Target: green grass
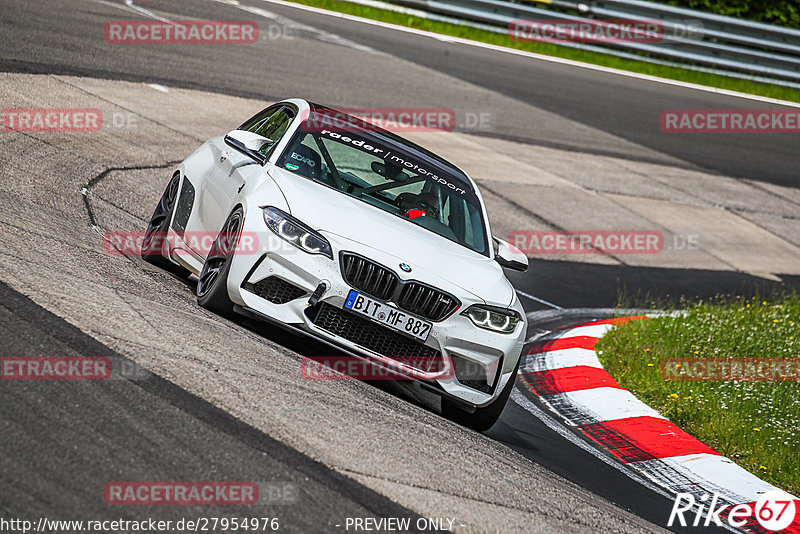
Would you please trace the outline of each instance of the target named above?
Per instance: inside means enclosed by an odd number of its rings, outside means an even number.
[[[766,298],[738,299],[720,299],[691,305],[686,316],[657,318],[629,323],[610,331],[597,345],[598,356],[605,367],[619,383],[684,430],[769,482],[796,495],[800,495],[800,395],[800,382],[690,381],[664,381],[658,364],[663,360],[690,361],[695,358],[800,358],[800,296],[783,295]]]
[[[624,59],[598,53],[573,49],[549,43],[519,43],[514,41],[506,34],[500,34],[470,27],[428,20],[387,10],[365,6],[341,0],[290,0],[297,3],[399,25],[521,50],[585,62],[608,67],[724,89],[796,102],[800,102],[800,90],[779,86],[689,70],[677,67],[656,65],[642,61]]]

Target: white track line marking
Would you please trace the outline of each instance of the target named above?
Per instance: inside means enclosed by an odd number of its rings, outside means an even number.
[[[556,310],[562,310],[563,308],[544,300],[519,290],[516,290],[516,293],[531,300],[535,301],[548,306]]]
[[[134,4],[133,0],[124,0],[126,5],[131,8],[147,16],[156,20],[170,24],[175,25],[175,22],[168,19],[163,18],[155,14],[148,10]]]
[[[296,31],[305,31],[316,36],[319,40],[355,49],[369,53],[381,53],[371,48],[343,38],[339,35],[328,32],[315,27],[304,24],[294,20],[260,8],[251,6],[237,5],[239,9],[274,21],[279,24]]]
[[[606,323],[604,324],[591,325],[573,328],[558,336],[559,338],[582,337],[590,337],[599,338],[601,337],[614,327],[614,325]]]
[[[432,38],[444,42],[459,44],[556,63],[623,76],[631,78],[706,92],[764,103],[800,108],[800,103],[744,93],[649,75],[586,63],[578,61],[509,48],[480,42],[387,23],[374,20],[280,0],[262,0],[262,1],[360,23],[368,24],[384,28]]]
[[[603,422],[634,417],[642,417],[646,416],[661,419],[667,419],[655,410],[642,402],[629,391],[623,389],[607,387],[600,387],[551,395],[541,398],[546,404],[557,406],[556,411],[563,412],[567,410],[580,412],[580,421],[574,420],[576,424],[585,424]]]
[[[156,20],[173,25],[177,25],[176,22],[159,16],[153,13],[148,10],[134,4],[132,0],[124,0],[125,4],[121,4],[104,0],[93,0],[94,2],[124,10],[133,13],[137,13]]]
[[[559,369],[578,366],[585,366],[597,368],[603,368],[596,356],[595,351],[581,348],[570,348],[539,353],[526,356],[520,367],[520,372],[536,372]]]
[[[125,11],[133,13],[141,13],[139,10],[125,6],[125,5],[109,1],[103,0],[91,0],[97,3],[124,10]]]

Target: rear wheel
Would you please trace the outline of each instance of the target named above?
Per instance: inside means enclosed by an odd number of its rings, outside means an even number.
[[[152,215],[143,239],[141,249],[141,256],[143,260],[182,277],[188,277],[190,273],[184,268],[174,263],[162,255],[165,245],[170,222],[176,205],[180,181],[180,174],[175,174],[168,184]]]
[[[451,420],[457,423],[477,431],[482,432],[490,429],[500,416],[505,406],[514,386],[520,362],[518,361],[513,373],[498,398],[488,406],[477,408],[474,413],[470,413],[461,408],[459,404],[443,397],[441,403],[441,407],[442,415]]]
[[[201,271],[197,285],[197,301],[200,306],[225,316],[233,315],[233,305],[228,294],[227,281],[234,253],[239,240],[243,224],[243,211],[242,207],[237,207],[229,216],[215,240],[211,248]]]

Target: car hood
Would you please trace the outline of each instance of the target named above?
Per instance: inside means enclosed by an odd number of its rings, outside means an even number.
[[[466,291],[488,304],[506,307],[511,305],[514,291],[499,265],[494,261],[417,225],[313,181],[274,167],[267,172],[283,192],[291,214],[306,224],[329,237],[336,248],[349,250],[371,258],[394,270],[400,278],[419,280],[453,293]],[[412,268],[410,273],[402,272],[399,267],[402,262]]]

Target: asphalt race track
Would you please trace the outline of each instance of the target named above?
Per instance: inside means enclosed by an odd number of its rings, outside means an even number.
[[[302,487],[302,492],[288,494],[277,506],[283,521],[299,531],[315,531],[334,524],[324,522],[323,517],[376,515],[414,517],[414,513],[303,455],[164,380],[148,373],[135,382],[124,379],[106,382],[102,387],[74,388],[74,384],[22,385],[2,389],[4,450],[15,452],[3,456],[4,513],[18,517],[27,511],[39,514],[44,500],[55,514],[79,509],[84,517],[104,517],[106,505],[94,494],[94,479],[123,480],[167,472],[176,477],[230,480],[256,480],[279,487]],[[22,356],[57,356],[89,354],[114,357],[117,362],[124,358],[2,284],[2,337],[7,341],[6,352]],[[180,509],[154,509],[146,514],[162,520],[176,520],[185,515],[204,516],[200,507]],[[317,516],[294,504],[301,499],[317,503]],[[241,507],[227,511],[234,517],[253,513]],[[140,511],[128,509],[119,515],[136,520]],[[145,428],[138,425],[144,419],[150,421]]]
[[[185,0],[129,2],[160,17],[188,19],[253,19],[279,34],[250,47],[169,45],[111,46],[103,40],[103,24],[110,19],[148,18],[121,0],[6,0],[0,9],[0,91],[5,107],[105,107],[137,118],[135,128],[93,136],[1,133],[0,176],[0,335],[6,356],[105,355],[140,370],[139,375],[101,383],[3,383],[0,389],[0,518],[128,519],[227,516],[280,517],[282,532],[344,532],[347,517],[452,518],[456,532],[660,532],[665,526],[671,500],[566,438],[512,398],[497,425],[482,436],[440,418],[435,402],[404,385],[302,380],[298,373],[301,357],[330,350],[247,319],[231,322],[197,307],[193,285],[134,259],[105,255],[101,242],[103,230],[142,230],[173,166],[207,138],[234,127],[265,104],[291,95],[343,107],[450,107],[464,113],[489,112],[493,127],[467,133],[479,142],[509,141],[528,146],[724,176],[751,185],[796,187],[797,139],[785,134],[669,136],[658,130],[658,113],[669,108],[759,108],[765,104],[474,48],[332,17],[264,1]],[[707,298],[720,293],[750,295],[780,287],[800,288],[798,273],[767,276],[739,271],[625,263],[536,259],[527,273],[508,273],[534,320],[528,334],[606,315],[623,296],[637,302],[677,303],[681,297]],[[288,490],[285,500],[246,507],[111,507],[102,502],[103,485],[118,480],[248,480]],[[486,189],[499,199],[512,198],[515,185],[487,183]],[[783,218],[795,225],[800,218],[798,199],[796,212]]]

